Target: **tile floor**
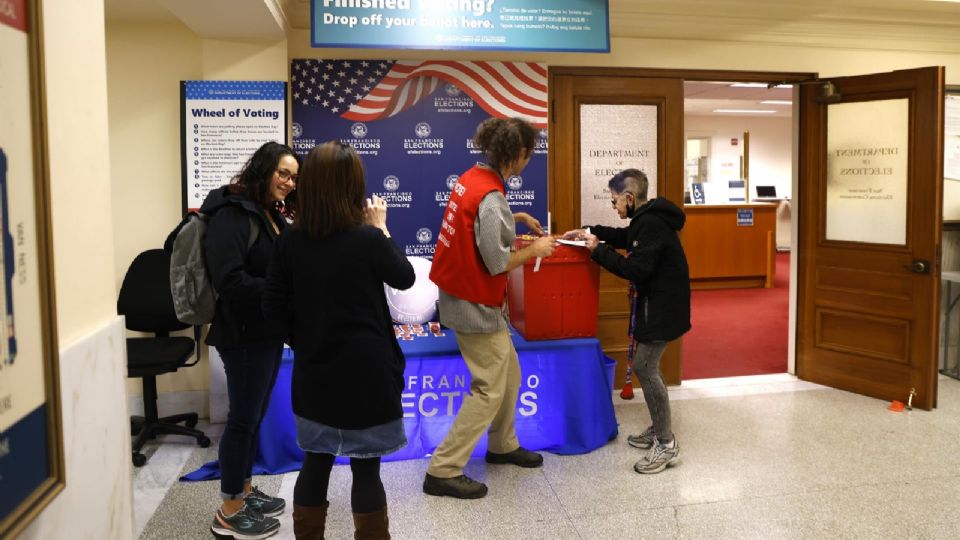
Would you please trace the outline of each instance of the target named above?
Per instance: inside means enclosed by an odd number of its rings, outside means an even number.
[[[426,460],[387,463],[381,468],[390,511],[391,533],[395,539],[444,539],[761,538],[960,538],[960,380],[940,378],[940,407],[934,411],[888,412],[884,402],[799,381],[788,374],[686,382],[672,391],[674,425],[684,462],[658,475],[640,476],[631,470],[641,452],[626,445],[625,434],[646,426],[648,417],[640,396],[630,403],[615,397],[620,437],[588,455],[573,456],[546,455],[543,469],[528,470],[471,461],[466,473],[487,483],[491,491],[485,499],[464,501],[426,496],[420,491]],[[153,453],[147,466],[134,471],[136,532],[142,538],[211,538],[207,525],[215,507],[216,483],[176,484],[176,477],[214,455],[222,425],[205,426],[215,445],[204,451],[172,439],[147,451]],[[349,506],[350,475],[347,467],[335,467],[331,481],[327,539],[353,538]],[[291,502],[296,472],[278,477],[260,477],[254,481]],[[293,538],[290,511],[281,516],[279,539]]]

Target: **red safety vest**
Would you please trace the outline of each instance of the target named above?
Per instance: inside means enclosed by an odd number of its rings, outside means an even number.
[[[476,243],[475,225],[480,203],[486,195],[495,190],[505,195],[504,184],[497,173],[484,167],[475,166],[462,175],[452,191],[442,221],[429,277],[441,289],[452,296],[475,303],[498,307],[503,305],[505,299],[507,273],[491,275],[484,264]]]

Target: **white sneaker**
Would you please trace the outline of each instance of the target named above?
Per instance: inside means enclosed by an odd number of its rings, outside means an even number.
[[[647,456],[635,463],[634,468],[635,471],[642,474],[655,474],[660,472],[669,467],[679,464],[679,447],[675,439],[667,445],[661,443],[654,437],[654,443],[651,447]]]
[[[646,450],[652,447],[656,439],[653,426],[650,426],[640,434],[636,435],[630,435],[627,437],[627,441],[630,446],[641,449]]]

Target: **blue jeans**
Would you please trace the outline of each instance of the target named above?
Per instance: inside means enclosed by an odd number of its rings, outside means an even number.
[[[235,499],[243,496],[244,481],[251,478],[253,463],[257,453],[260,425],[268,406],[270,397],[279,369],[283,348],[282,342],[267,342],[234,349],[217,349],[223,361],[226,377],[229,406],[227,425],[219,445],[219,461],[221,476],[221,494],[224,499]]]

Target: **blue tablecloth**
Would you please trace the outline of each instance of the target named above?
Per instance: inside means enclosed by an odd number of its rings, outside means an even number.
[[[516,429],[521,444],[528,449],[543,450],[558,454],[583,454],[598,448],[618,435],[612,399],[614,361],[604,355],[597,339],[573,339],[529,342],[513,330],[513,340],[520,360],[522,381],[517,407]],[[424,458],[431,453],[445,436],[469,387],[470,375],[459,353],[453,330],[444,329],[441,336],[430,334],[399,342],[406,356],[405,387],[402,400],[408,445],[399,451],[384,457],[384,461]],[[259,451],[254,467],[254,474],[279,474],[301,469],[303,454],[296,442],[296,429],[291,409],[290,386],[293,360],[291,351],[286,350],[268,410],[261,427]],[[219,462],[213,461],[181,478],[186,481],[219,479]],[[486,450],[486,435],[474,450],[473,456],[482,456]]]

